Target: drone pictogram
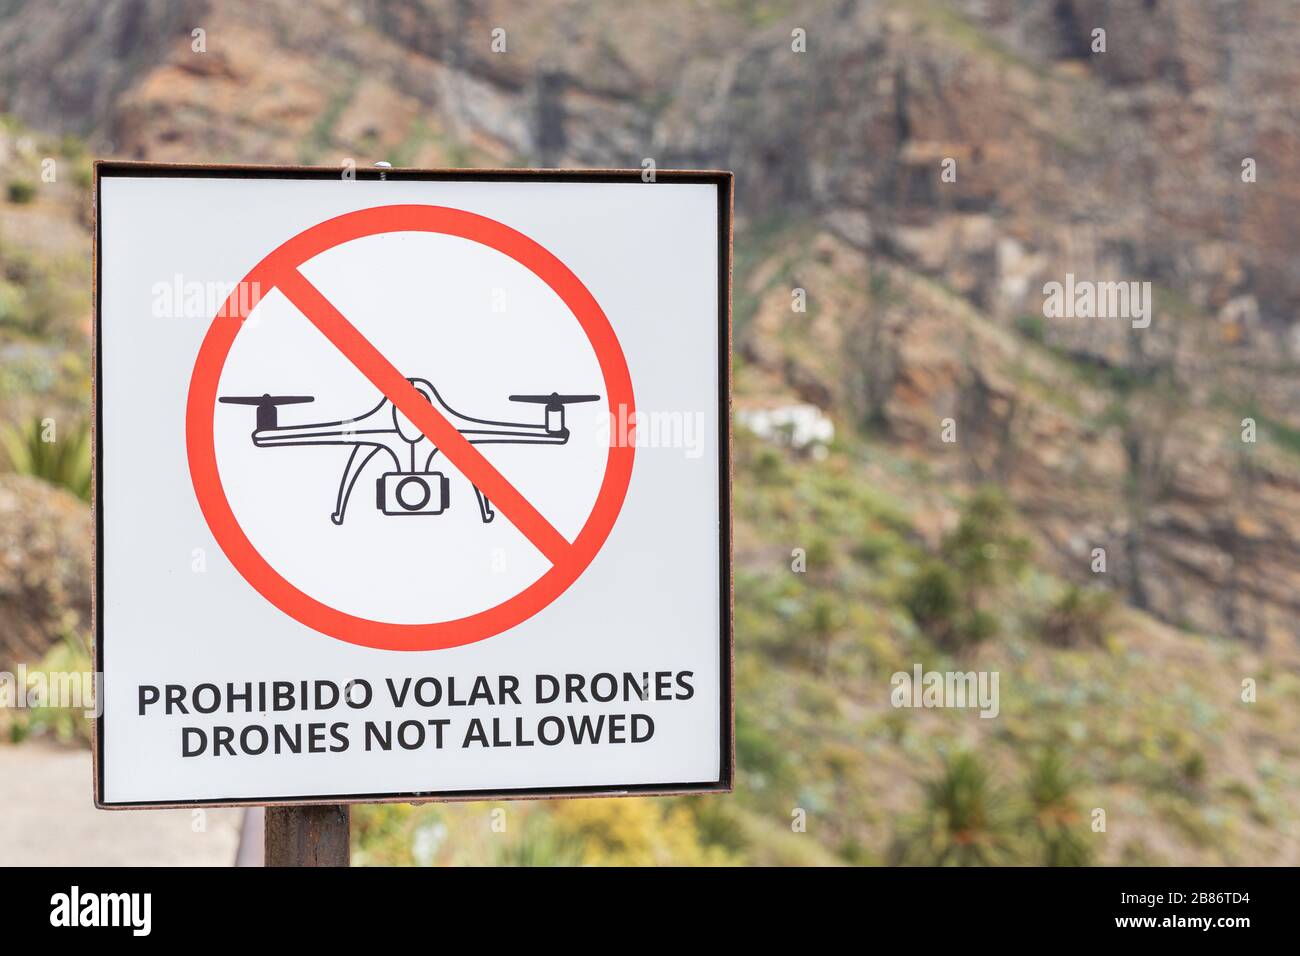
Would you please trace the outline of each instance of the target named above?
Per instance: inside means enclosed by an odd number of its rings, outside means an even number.
[[[349,499],[362,470],[377,454],[388,453],[394,470],[383,473],[376,481],[376,507],[385,515],[438,515],[449,506],[449,482],[445,474],[431,469],[440,449],[385,397],[371,410],[356,418],[337,421],[284,425],[278,423],[278,407],[315,401],[313,395],[278,396],[267,393],[260,396],[222,396],[221,403],[255,406],[256,417],[252,440],[256,447],[303,445],[349,445],[352,449],[339,482],[336,505],[330,519],[338,526],[343,523]],[[428,379],[408,378],[410,383],[425,400],[435,405],[471,444],[567,444],[570,434],[565,422],[565,407],[570,404],[599,401],[600,395],[510,395],[509,401],[544,405],[542,423],[529,423],[488,420],[465,415],[451,408]],[[491,522],[496,515],[487,497],[474,485],[483,524]]]

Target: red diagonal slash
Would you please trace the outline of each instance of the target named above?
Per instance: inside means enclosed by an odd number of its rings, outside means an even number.
[[[572,546],[527,499],[432,405],[404,377],[327,299],[299,270],[292,268],[279,273],[276,285],[303,315],[311,321],[348,360],[434,443],[441,452],[554,564],[558,564]]]

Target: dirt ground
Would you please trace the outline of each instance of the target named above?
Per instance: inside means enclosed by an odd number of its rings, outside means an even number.
[[[92,803],[90,752],[31,741],[15,746],[0,746],[0,866],[31,865],[164,866],[231,866],[235,862],[242,816],[241,810],[100,811]]]

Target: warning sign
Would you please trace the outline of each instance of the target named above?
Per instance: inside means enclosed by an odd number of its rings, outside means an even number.
[[[635,448],[631,443],[610,442],[600,493],[583,528],[572,543],[475,447],[479,445],[556,445],[570,442],[565,413],[567,405],[606,400],[609,407],[635,410],[627,364],[610,324],[582,282],[543,247],[502,223],[466,211],[437,206],[397,205],[365,209],[331,219],[293,238],[264,259],[240,285],[279,290],[379,393],[379,404],[352,417],[326,422],[279,424],[279,406],[315,401],[312,396],[220,396],[219,402],[255,406],[257,418],[251,442],[258,447],[349,445],[330,520],[342,526],[356,481],[374,458],[386,471],[377,479],[376,506],[386,516],[440,515],[451,505],[447,473],[431,469],[444,462],[471,481],[482,522],[489,524],[500,510],[552,566],[547,574],[500,604],[459,619],[406,624],[369,620],[341,611],[296,589],[259,554],[234,516],[222,488],[214,446],[213,401],[230,348],[244,321],[237,302],[224,304],[200,350],[190,391],[186,425],[190,467],[199,503],[224,552],[244,577],[277,607],[307,625],[344,641],[394,649],[433,649],[471,642],[498,634],[544,607],[579,576],[605,541],[626,495]],[[585,333],[597,360],[606,395],[510,395],[508,401],[539,405],[532,421],[502,421],[455,412],[431,380],[406,377],[360,333],[298,269],[304,261],[357,238],[403,233],[450,235],[487,246],[528,269],[555,293]],[[444,537],[420,546],[462,553],[473,544]],[[382,531],[365,539],[379,551],[389,542]],[[488,356],[482,374],[492,375],[493,359]]]
[[[718,173],[548,173],[367,173],[104,163],[97,165],[97,657],[103,674],[96,793],[100,806],[440,798],[477,795],[702,791],[731,786],[728,344],[730,175]]]

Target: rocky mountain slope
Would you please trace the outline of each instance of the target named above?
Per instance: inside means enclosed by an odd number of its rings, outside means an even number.
[[[855,276],[883,261],[938,281],[983,319],[984,349],[930,326],[935,313],[899,315],[880,340],[880,314],[852,302],[831,323],[842,337],[879,343],[878,367],[926,381],[873,380],[870,396],[840,394],[815,366],[763,350],[741,310],[742,344],[775,361],[791,385],[842,414],[870,413],[902,440],[932,439],[946,414],[970,409],[969,477],[990,477],[991,456],[1023,482],[1037,460],[1041,487],[1022,489],[1064,570],[1083,540],[1111,549],[1115,579],[1133,602],[1168,620],[1261,641],[1297,620],[1294,579],[1278,569],[1297,568],[1295,474],[1234,437],[1248,415],[1285,444],[1297,443],[1300,276],[1290,253],[1300,206],[1296,87],[1300,34],[1273,2],[1112,4],[1074,0],[1025,15],[1014,3],[670,3],[647,7],[566,2],[321,3],[306,17],[291,3],[114,0],[77,14],[13,0],[0,13],[0,82],[7,110],[47,127],[88,135],[116,154],[137,158],[339,163],[348,158],[420,165],[713,165],[737,170],[742,228],[779,217],[813,223],[845,245],[839,260]],[[1101,428],[1068,417],[1032,424],[1010,394],[1005,365],[1030,350],[1043,362],[1056,355],[1133,392],[1134,420]],[[1156,319],[1140,332],[1119,319],[1041,319],[1043,287],[1069,273],[1092,279],[1153,282]],[[1089,488],[1064,514],[1053,505],[1061,486]],[[805,30],[807,53],[791,51],[793,29]],[[1092,52],[1095,28],[1105,29],[1105,52]],[[1242,182],[1245,159],[1255,161],[1255,182]],[[493,30],[504,30],[505,52],[493,52]],[[941,177],[943,160],[954,160],[955,183]],[[1030,330],[1040,349],[1017,344]]]

